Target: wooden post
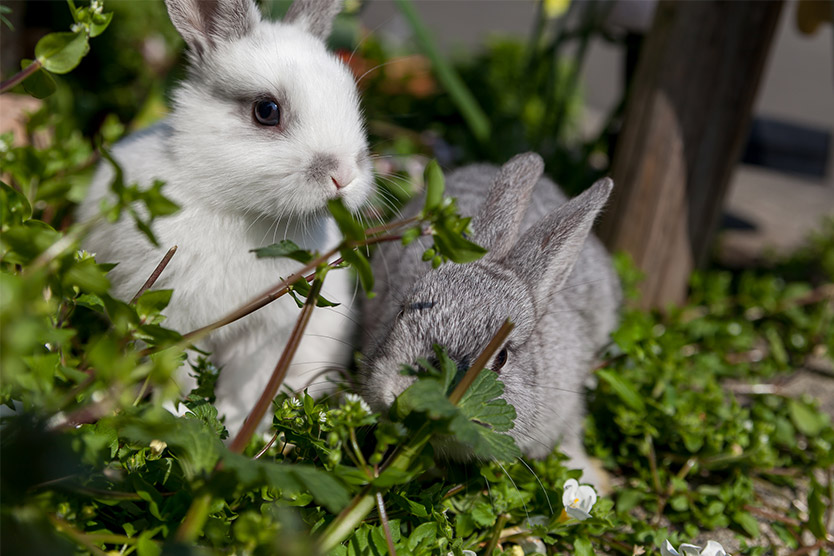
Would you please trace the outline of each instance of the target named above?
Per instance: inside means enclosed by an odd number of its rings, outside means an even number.
[[[610,249],[628,251],[646,275],[642,302],[645,307],[663,307],[669,303],[682,303],[686,298],[688,278],[695,266],[705,261],[717,225],[727,186],[749,128],[752,106],[782,7],[782,1],[659,1],[652,29],[645,40],[625,113],[624,124],[614,154],[611,173],[615,183],[614,196],[600,224],[600,235]]]

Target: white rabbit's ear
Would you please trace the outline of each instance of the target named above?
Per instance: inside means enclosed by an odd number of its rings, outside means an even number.
[[[252,0],[165,0],[171,21],[193,53],[199,58],[220,43],[239,38],[247,34],[260,21],[260,13]]]
[[[488,257],[493,259],[504,257],[515,244],[521,222],[528,207],[532,192],[544,169],[544,163],[538,154],[530,152],[515,156],[500,168],[489,191],[487,198],[473,223],[474,239],[478,244],[489,250]]]
[[[284,22],[299,26],[311,34],[325,40],[330,35],[335,17],[342,10],[343,0],[295,0],[284,18]]]
[[[518,241],[514,249],[504,260],[507,265],[514,269],[533,289],[537,307],[547,303],[548,297],[562,286],[568,278],[584,246],[596,218],[608,199],[613,187],[613,182],[609,177],[598,181],[590,188],[577,197],[562,205],[527,231]]]

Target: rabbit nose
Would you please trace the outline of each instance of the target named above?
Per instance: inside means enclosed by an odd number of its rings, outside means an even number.
[[[341,189],[349,185],[355,178],[355,173],[349,169],[339,168],[335,171],[331,172],[330,177],[333,183],[337,189]]]

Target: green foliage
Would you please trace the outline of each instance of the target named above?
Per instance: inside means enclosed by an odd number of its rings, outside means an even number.
[[[771,483],[771,488],[809,489],[804,479],[834,466],[834,432],[830,419],[812,399],[787,396],[771,385],[755,383],[803,367],[814,353],[830,354],[834,343],[834,309],[825,285],[815,291],[809,283],[788,283],[773,273],[711,271],[693,276],[691,304],[663,315],[630,309],[624,315],[622,325],[614,335],[616,346],[606,368],[598,371],[599,386],[591,395],[587,440],[594,453],[619,474],[628,476],[628,488],[619,493],[618,509],[653,513],[685,528],[732,528],[754,538],[759,534],[758,522],[749,510],[767,504],[756,484]],[[819,533],[818,510],[812,520],[790,511],[786,517],[800,525],[786,526],[797,536],[804,530]],[[816,260],[827,260],[832,250],[831,242],[817,241]],[[822,489],[810,487],[809,504],[819,495]],[[773,474],[777,469],[792,470],[785,474]]]
[[[23,81],[27,89],[55,95],[27,121],[27,141],[16,144],[10,134],[0,137],[3,182],[0,192],[0,402],[16,413],[4,413],[0,438],[0,524],[3,553],[58,554],[309,554],[322,547],[337,555],[385,554],[390,540],[399,554],[517,554],[517,546],[544,546],[547,553],[654,553],[667,538],[676,546],[711,528],[730,527],[743,536],[741,553],[760,554],[767,549],[752,510],[773,511],[761,488],[787,490],[800,501],[769,524],[778,541],[797,551],[804,533],[824,543],[832,507],[833,425],[814,400],[781,392],[777,380],[815,358],[830,361],[834,346],[830,284],[834,279],[834,220],[795,257],[749,272],[707,271],[693,277],[690,304],[661,314],[627,309],[590,400],[586,445],[615,474],[617,489],[597,501],[588,520],[576,521],[562,511],[564,481],[581,476],[558,450],[542,461],[522,461],[510,436],[516,411],[499,397],[504,389],[494,372],[483,370],[456,406],[446,397],[461,373],[440,349],[435,364],[422,361],[414,382],[386,416],[373,413],[361,398],[349,392],[339,399],[278,396],[273,405],[272,440],[254,437],[240,454],[223,444],[229,435],[214,406],[214,388],[221,370],[196,351],[188,361],[197,386],[183,398],[171,380],[189,344],[178,332],[166,328],[163,314],[173,292],[150,289],[130,303],[111,297],[107,266],[77,247],[91,223],[71,221],[72,205],[81,199],[97,157],[86,131],[104,92],[125,120],[146,118],[161,95],[131,38],[149,35],[164,15],[161,4],[113,3],[117,24],[132,33],[107,33],[97,40],[115,45],[100,67],[124,68],[124,74],[70,88],[74,74],[54,79],[43,68]],[[508,41],[455,68],[503,141],[476,143],[478,133],[439,95],[407,101],[406,108],[444,133],[470,157],[502,160],[531,146],[548,155],[549,168],[579,151],[585,177],[591,144],[565,150],[578,101],[572,84],[579,64],[557,60],[556,41],[537,34],[532,50]],[[364,247],[378,242],[432,237],[423,259],[432,265],[476,260],[485,250],[467,240],[470,223],[443,194],[443,175],[435,162],[425,168],[426,202],[419,217],[370,229],[338,202],[329,207],[347,240],[337,250],[370,292],[374,281]],[[71,70],[88,53],[89,41],[110,24],[110,13],[69,3],[76,29],[46,36],[35,52],[40,64],[55,74]],[[115,163],[112,195],[97,219],[131,217],[152,241],[152,220],[176,211],[159,182],[145,189],[126,182]],[[255,251],[256,257],[290,257],[321,279],[328,272],[327,259],[283,242]],[[635,299],[640,275],[623,257],[616,258],[628,299]],[[108,144],[125,129],[111,116],[97,131]],[[307,280],[286,287],[301,305],[311,292]],[[414,152],[413,134],[397,137],[399,155]],[[477,456],[469,465],[451,462],[442,454],[464,452]],[[161,409],[163,399],[181,403],[181,418]],[[391,94],[371,111],[395,104],[397,95]],[[76,73],[100,71],[84,62]],[[362,52],[380,48],[371,38]],[[168,23],[161,32],[172,45]]]

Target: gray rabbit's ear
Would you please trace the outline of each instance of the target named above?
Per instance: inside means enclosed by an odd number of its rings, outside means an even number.
[[[530,152],[515,156],[500,168],[489,191],[487,198],[473,223],[474,238],[477,243],[489,250],[488,257],[493,259],[502,257],[508,253],[515,243],[521,222],[528,207],[532,192],[544,169],[544,163],[538,154]]]
[[[537,307],[547,303],[548,297],[562,286],[568,278],[584,246],[596,218],[608,199],[613,187],[613,182],[609,177],[598,181],[590,188],[577,197],[562,205],[527,231],[518,241],[515,248],[504,260],[506,264],[515,269],[518,273],[533,289]]]
[[[300,26],[313,35],[325,40],[330,35],[335,17],[342,10],[343,0],[295,0],[284,18],[284,22]]]
[[[166,5],[171,21],[194,55],[200,58],[220,43],[236,39],[248,34],[260,19],[260,13],[252,0],[165,0]]]

